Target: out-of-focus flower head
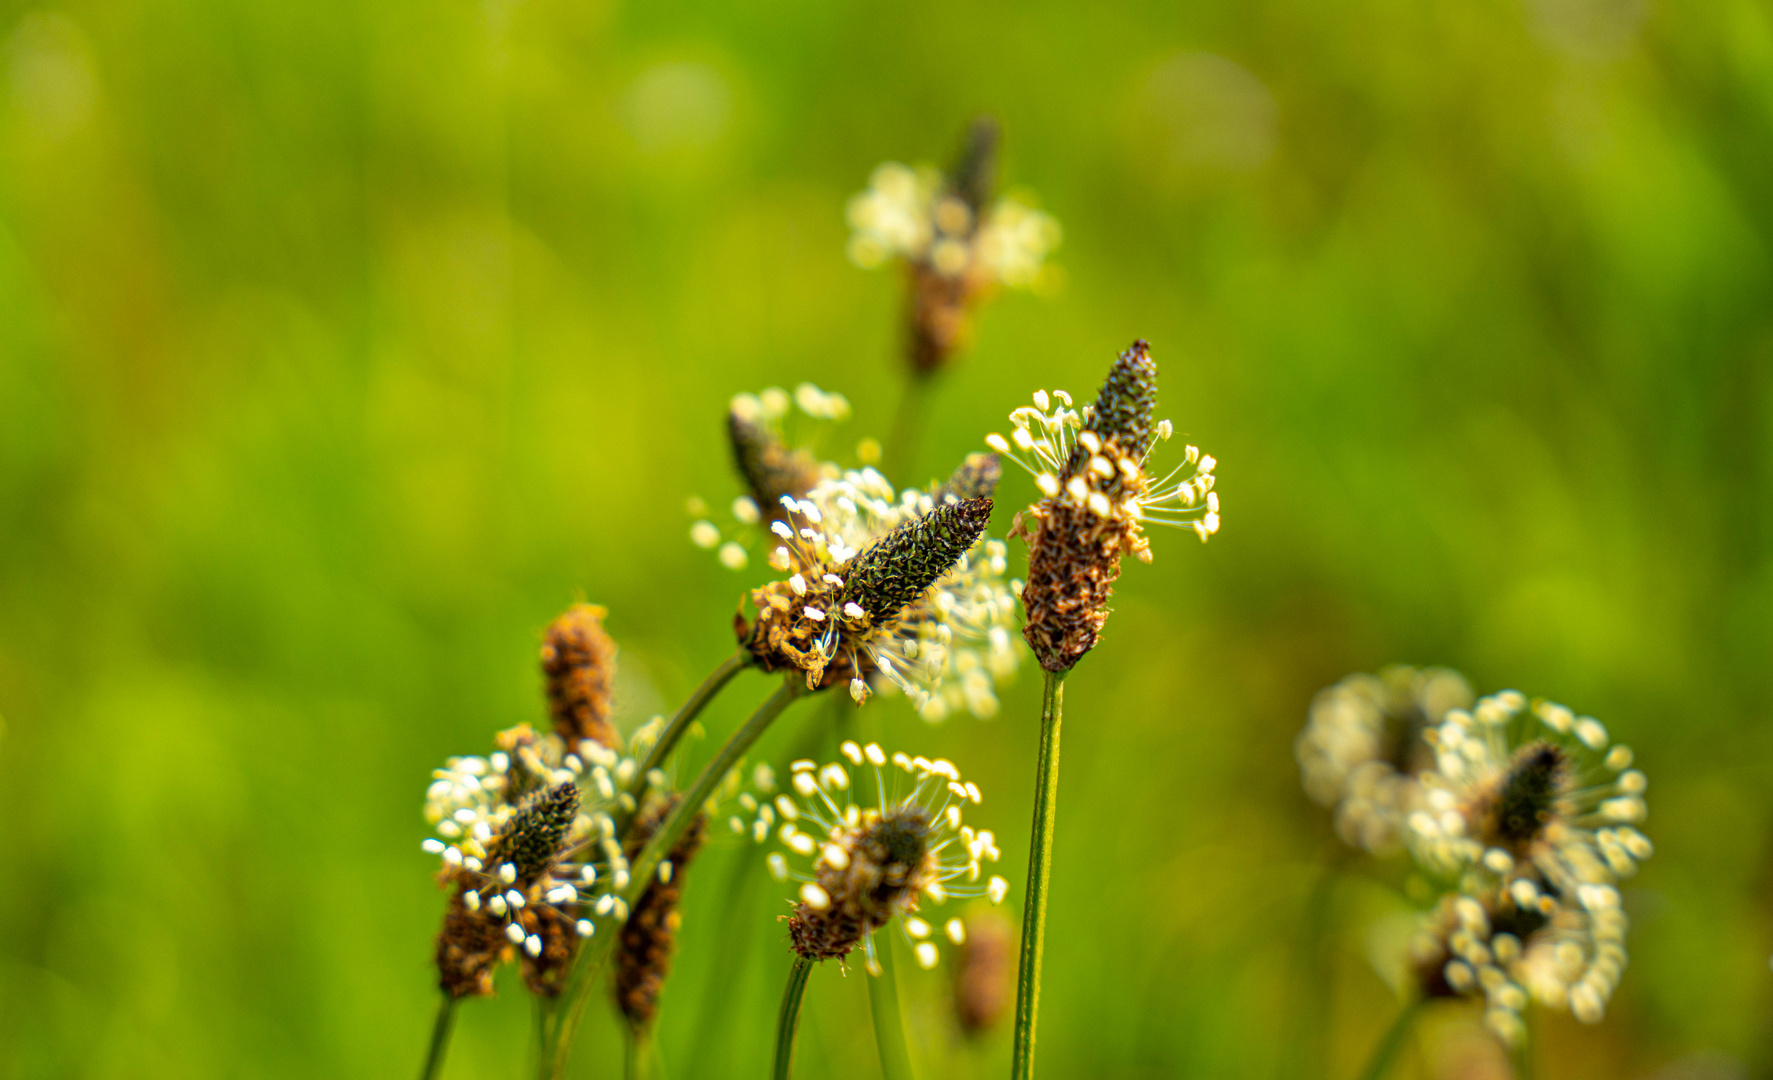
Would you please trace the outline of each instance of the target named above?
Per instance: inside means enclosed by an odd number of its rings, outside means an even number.
[[[1017,964],[1017,938],[1015,926],[1000,911],[993,908],[977,907],[963,919],[964,934],[953,962],[953,996],[957,1021],[963,1033],[974,1038],[985,1034],[999,1023],[1014,999],[1014,982]]]
[[[1009,886],[1001,876],[982,879],[983,866],[1001,857],[992,833],[963,824],[963,808],[982,801],[977,784],[963,781],[953,763],[896,753],[889,758],[879,745],[845,741],[840,749],[850,764],[797,761],[791,767],[792,796],[779,795],[773,806],[781,822],[777,837],[797,859],[776,851],[767,860],[776,878],[800,880],[799,902],[788,922],[791,944],[797,954],[809,960],[841,959],[859,945],[866,951],[868,971],[879,973],[871,934],[897,919],[921,967],[933,968],[939,960],[935,920],[924,917],[922,904],[941,905],[954,898],[985,896],[994,904],[1002,900]],[[965,923],[953,916],[941,923],[940,935],[957,945],[965,941]],[[859,772],[861,791],[852,791],[851,768]]]
[[[1473,695],[1463,676],[1448,669],[1395,665],[1375,675],[1354,674],[1319,692],[1312,702],[1307,723],[1293,744],[1306,793],[1321,805],[1334,808],[1336,830],[1347,844],[1381,854],[1397,849],[1406,815],[1420,805],[1420,787],[1414,774],[1431,764],[1432,753],[1424,737],[1425,730],[1440,723],[1449,709],[1470,707]]]
[[[1219,498],[1213,491],[1215,460],[1192,446],[1186,447],[1181,464],[1160,479],[1146,471],[1154,441],[1168,441],[1173,429],[1169,420],[1154,422],[1157,368],[1146,342],[1140,339],[1116,359],[1094,405],[1074,410],[1069,393],[1036,391],[1034,405],[1011,413],[1012,437],[993,433],[985,440],[995,450],[1012,458],[1032,474],[1043,498],[1018,518],[1015,529],[1030,545],[1029,578],[1022,595],[1027,617],[1023,633],[1046,671],[1066,671],[1095,646],[1108,614],[1107,603],[1124,554],[1151,559],[1142,525],[1156,523],[1192,529],[1203,542],[1219,530]]]
[[[634,1031],[650,1030],[656,1018],[659,999],[674,957],[677,933],[681,925],[680,907],[686,872],[708,838],[707,813],[698,814],[662,862],[660,871],[642,894],[620,932],[620,943],[614,957],[613,992],[618,1010]],[[631,860],[637,856],[681,801],[681,796],[672,792],[655,798],[639,812],[628,832],[626,855]]]
[[[781,498],[803,496],[821,481],[840,474],[839,466],[818,456],[832,426],[850,417],[850,404],[843,395],[823,390],[811,383],[801,383],[792,394],[776,386],[756,394],[740,393],[731,400],[726,425],[735,468],[745,491],[730,503],[731,522],[724,528],[715,521],[706,503],[697,496],[689,499],[689,512],[696,518],[689,533],[696,546],[716,551],[722,564],[733,570],[745,569],[756,541],[757,527],[782,517]],[[878,444],[866,439],[858,448],[858,456],[870,461],[879,458]]]
[[[995,287],[1032,288],[1042,282],[1048,256],[1061,240],[1059,223],[1020,195],[994,200],[999,132],[996,122],[984,117],[970,127],[955,168],[947,176],[931,167],[914,168],[891,161],[874,170],[868,188],[851,199],[846,213],[852,229],[848,250],[852,262],[870,269],[897,258],[907,265],[910,282],[909,338],[913,369],[924,374],[940,369],[969,333],[972,311]]]
[[[454,891],[439,940],[437,958],[443,989],[454,997],[491,994],[493,968],[516,953],[522,957],[526,982],[537,994],[557,994],[579,938],[593,932],[587,915],[627,910],[615,892],[628,885],[628,860],[616,838],[616,815],[632,812],[632,798],[623,791],[638,773],[635,760],[588,738],[571,751],[557,734],[538,734],[524,724],[498,735],[499,750],[489,755],[454,757],[435,773],[426,794],[426,817],[436,833],[421,846],[441,860],[440,882]]]
[[[1425,735],[1434,752],[1434,766],[1420,774],[1422,807],[1408,815],[1406,839],[1419,864],[1455,884],[1429,916],[1414,950],[1427,992],[1485,997],[1487,1023],[1506,1041],[1518,1041],[1524,1031],[1519,1015],[1530,1000],[1570,1012],[1581,1022],[1598,1023],[1627,963],[1626,928],[1618,884],[1652,853],[1650,841],[1635,827],[1646,818],[1646,780],[1626,746],[1612,745],[1602,724],[1555,703],[1507,691],[1480,699],[1472,710],[1454,709]]]

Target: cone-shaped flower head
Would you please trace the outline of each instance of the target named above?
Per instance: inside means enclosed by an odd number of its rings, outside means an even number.
[[[841,959],[858,946],[864,947],[870,972],[877,971],[871,934],[897,918],[921,966],[933,968],[939,957],[932,921],[920,916],[922,903],[940,905],[952,898],[984,895],[997,904],[1007,891],[1007,881],[995,876],[981,882],[981,866],[1000,857],[992,832],[963,824],[963,808],[981,802],[977,785],[963,782],[952,763],[898,753],[889,758],[877,743],[863,747],[852,741],[841,748],[851,767],[836,762],[818,768],[813,761],[796,761],[791,768],[794,797],[778,796],[774,808],[782,820],[777,837],[797,859],[793,864],[783,852],[772,853],[768,862],[776,878],[800,880],[799,902],[788,922],[791,944],[797,954],[809,960]],[[965,939],[965,924],[957,917],[944,921],[941,934],[957,944]],[[850,767],[860,774],[861,799],[853,799]]]
[[[527,983],[536,993],[557,994],[580,937],[592,933],[589,912],[626,914],[616,891],[628,885],[628,862],[615,836],[614,814],[632,807],[628,796],[620,791],[639,771],[635,761],[588,738],[571,752],[557,735],[540,735],[523,725],[499,735],[500,750],[486,757],[457,757],[436,772],[427,794],[426,815],[437,833],[422,846],[441,860],[440,882],[453,890],[436,950],[442,988],[454,998],[492,993],[492,969],[520,951]]]
[[[556,733],[571,747],[588,738],[606,747],[614,747],[619,739],[608,719],[611,706],[611,691],[616,669],[616,644],[603,627],[604,608],[578,603],[552,622],[545,631],[541,655],[546,694]]]
[[[851,405],[841,394],[827,392],[810,383],[801,383],[792,394],[780,387],[770,387],[757,394],[740,393],[730,401],[727,430],[736,472],[745,492],[731,503],[731,521],[724,526],[716,522],[701,498],[690,498],[690,511],[696,518],[690,529],[691,540],[699,547],[717,551],[720,561],[732,570],[744,569],[759,525],[782,518],[782,497],[801,498],[821,481],[839,475],[838,466],[819,457],[816,449],[831,425],[848,417]],[[877,452],[877,444],[863,443],[870,453]]]
[[[1107,603],[1125,553],[1150,561],[1142,524],[1152,522],[1190,528],[1205,542],[1219,528],[1218,497],[1212,492],[1214,459],[1189,445],[1179,466],[1161,479],[1146,472],[1154,442],[1171,437],[1170,421],[1155,421],[1157,367],[1142,339],[1117,358],[1094,404],[1075,411],[1069,394],[1036,392],[1033,406],[1012,412],[1013,437],[992,433],[986,443],[1032,472],[1043,497],[1016,526],[1030,545],[1029,579],[1022,595],[1026,613],[1024,634],[1044,669],[1066,671],[1095,646],[1108,615]]]
[[[681,923],[680,907],[686,871],[708,838],[707,815],[697,815],[661,865],[661,869],[637,902],[622,930],[614,962],[613,989],[617,1008],[635,1031],[649,1030],[656,1018],[659,998],[674,959],[676,936]],[[682,799],[675,794],[653,800],[636,818],[629,832],[627,854],[632,861]]]
[[[1506,691],[1480,700],[1471,711],[1453,710],[1426,737],[1435,754],[1434,767],[1422,773],[1423,806],[1408,816],[1407,842],[1423,867],[1455,881],[1453,890],[1426,922],[1415,953],[1429,991],[1486,997],[1488,1024],[1509,1042],[1522,1036],[1520,1013],[1530,999],[1570,1012],[1583,1022],[1598,1022],[1627,962],[1626,923],[1617,883],[1652,853],[1651,843],[1635,827],[1646,815],[1644,774],[1632,768],[1629,748],[1611,744],[1604,726],[1561,705]]]
[[[790,576],[752,592],[757,619],[739,622],[740,637],[763,670],[799,669],[811,688],[846,681],[858,702],[868,697],[870,677],[907,691],[927,719],[939,719],[958,703],[983,716],[996,710],[994,681],[1012,675],[1017,659],[1009,631],[1014,607],[1013,585],[1005,579],[1006,553],[1002,544],[982,537],[992,504],[988,496],[960,498],[951,490],[939,490],[940,498],[916,491],[897,492],[874,470],[861,470],[818,485],[805,499],[782,501],[788,517],[770,526],[777,540],[769,564]],[[975,460],[961,466],[959,484],[968,491],[987,490],[991,463]]]
[[[1459,673],[1443,668],[1419,669],[1398,664],[1375,675],[1354,674],[1319,692],[1312,702],[1307,723],[1293,745],[1307,795],[1321,805],[1334,808],[1336,830],[1346,843],[1376,853],[1387,853],[1399,847],[1405,817],[1420,805],[1420,786],[1414,775],[1431,763],[1432,752],[1423,735],[1429,728],[1439,725],[1450,709],[1470,707],[1473,696],[1469,686]]]
[[[996,286],[1033,287],[1041,280],[1045,259],[1061,240],[1058,222],[1021,199],[1008,197],[994,201],[1000,131],[995,121],[984,117],[969,127],[954,169],[946,176],[931,167],[914,169],[892,161],[882,165],[871,175],[869,188],[849,201],[848,218],[853,230],[849,245],[851,260],[869,269],[896,258],[906,262],[910,284],[907,330],[913,369],[924,374],[940,369],[968,337],[973,310]]]

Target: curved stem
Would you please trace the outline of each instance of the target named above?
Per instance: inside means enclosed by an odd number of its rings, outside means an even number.
[[[776,1047],[772,1075],[775,1080],[788,1080],[791,1073],[793,1048],[800,1010],[812,964],[810,960],[796,956],[786,984],[778,1018]]]
[[[648,775],[656,768],[662,766],[690,726],[704,709],[751,660],[751,654],[741,647],[719,665],[687,699],[661,733],[638,772],[630,788],[630,794],[638,801],[646,789]]]
[[[727,1007],[734,985],[740,984],[749,964],[755,934],[751,932],[762,881],[770,880],[759,871],[765,852],[761,844],[745,843],[733,859],[722,892],[724,898],[717,908],[722,914],[714,945],[721,958],[722,979],[709,979],[696,1015],[697,1038],[691,1044],[685,1075],[703,1076],[710,1061],[725,1056],[730,1022],[737,1011]],[[826,753],[833,736],[842,738],[846,723],[854,718],[855,706],[846,694],[831,694],[832,726],[817,721],[804,727],[784,758],[791,761]]]
[[[877,941],[875,954],[880,973],[867,978],[871,1012],[883,1080],[913,1080],[896,981],[893,942],[890,937],[884,935]]]
[[[1361,1074],[1361,1080],[1380,1080],[1385,1076],[1404,1042],[1415,1017],[1421,1006],[1421,998],[1407,1003],[1375,1049],[1366,1067]]]
[[[788,705],[807,692],[800,674],[792,672],[710,761],[677,806],[630,865],[630,882],[616,894],[623,903],[618,910],[633,906],[647,887],[661,862],[675,846],[719,784]],[[556,1007],[545,1034],[539,1076],[550,1079],[563,1075],[575,1034],[596,977],[620,934],[614,917],[595,919],[595,932],[580,949],[562,995],[565,1003]]]
[[[1520,1040],[1513,1050],[1514,1080],[1533,1080],[1534,1074],[1533,1044],[1532,1033],[1529,1029],[1524,1031]],[[1523,1025],[1526,1025],[1526,1019],[1523,1015]]]
[[[456,1000],[445,994],[439,1006],[426,1059],[420,1075],[420,1080],[435,1080],[441,1075],[453,1028]]]
[[[1053,839],[1056,821],[1060,735],[1064,679],[1067,671],[1045,673],[1032,835],[1020,955],[1011,1080],[1030,1080],[1033,1073],[1033,1062]]]

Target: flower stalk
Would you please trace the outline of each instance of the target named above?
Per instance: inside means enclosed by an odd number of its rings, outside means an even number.
[[[793,1049],[801,1006],[813,961],[796,955],[790,971],[779,1013],[775,1054],[772,1072],[773,1080],[788,1080],[791,1074]]]
[[[1063,682],[1068,671],[1047,672],[1044,683],[1032,837],[1020,957],[1011,1080],[1028,1080],[1032,1077],[1053,839],[1056,822],[1060,736],[1062,718]]]
[[[684,794],[683,799],[630,864],[630,881],[617,895],[628,907],[635,906],[650,884],[662,860],[680,841],[717,787],[789,704],[807,692],[799,679],[790,677],[763,703],[725,745]],[[620,936],[612,918],[599,918],[595,934],[579,952],[560,1002],[544,1018],[539,1075],[547,1080],[563,1075],[592,985]]]
[[[889,935],[876,943],[875,958],[880,970],[867,980],[873,1025],[883,1080],[913,1080],[895,973],[894,944]]]
[[[1389,1071],[1410,1030],[1423,1002],[1422,998],[1415,998],[1405,1005],[1394,1022],[1381,1039],[1361,1076],[1361,1080],[1381,1080]]]
[[[736,675],[751,662],[751,655],[741,648],[729,656],[696,688],[660,734],[637,773],[629,792],[638,802],[648,783],[648,777],[654,770],[662,766],[690,726],[711,701],[720,694]]]
[[[441,1076],[453,1028],[457,999],[445,993],[440,1002],[426,1058],[420,1074],[420,1080],[434,1080]]]

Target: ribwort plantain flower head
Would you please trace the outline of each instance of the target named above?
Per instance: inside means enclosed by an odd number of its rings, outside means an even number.
[[[613,991],[618,1010],[634,1030],[648,1031],[656,1018],[659,999],[675,954],[677,933],[681,924],[680,907],[686,872],[708,838],[707,814],[699,814],[666,857],[662,870],[641,894],[620,933],[620,943],[614,959]],[[636,817],[628,836],[627,855],[632,861],[680,802],[681,796],[673,794],[654,799]]]
[[[1605,727],[1560,705],[1508,691],[1482,698],[1471,711],[1453,710],[1427,734],[1435,765],[1421,774],[1423,806],[1409,815],[1407,839],[1419,863],[1456,883],[1426,923],[1415,951],[1429,989],[1450,994],[1485,996],[1489,1026],[1511,1043],[1522,1036],[1520,1013],[1529,1000],[1569,1011],[1581,1022],[1598,1023],[1627,963],[1625,916],[1618,886],[1653,851],[1649,840],[1635,827],[1646,817],[1646,780],[1626,746],[1610,744]]]
[[[982,866],[1001,857],[992,833],[963,824],[963,808],[981,802],[978,785],[963,781],[952,763],[897,753],[889,758],[879,745],[846,741],[840,748],[849,765],[834,761],[820,768],[811,760],[793,762],[790,781],[795,796],[778,795],[773,808],[781,823],[776,835],[795,860],[778,851],[769,856],[770,871],[779,879],[801,881],[797,908],[787,920],[792,948],[807,960],[841,959],[858,946],[864,949],[870,973],[878,973],[871,934],[897,919],[921,967],[933,969],[939,958],[936,927],[922,915],[922,904],[942,905],[952,898],[985,896],[997,904],[1007,892],[1007,881],[994,875],[981,882]],[[939,934],[957,945],[965,940],[965,922],[956,917],[943,921]],[[858,772],[861,782],[852,786],[851,768]]]
[[[974,458],[933,494],[897,490],[870,468],[819,484],[802,500],[783,499],[785,518],[770,525],[777,545],[770,554],[770,566],[790,576],[751,592],[756,619],[738,621],[739,636],[764,671],[798,669],[812,688],[846,682],[858,703],[867,699],[873,683],[905,691],[926,719],[937,720],[959,705],[983,717],[996,711],[995,683],[1012,675],[1018,659],[1009,630],[1014,612],[1013,585],[1005,577],[1008,556],[1003,544],[982,536],[990,513],[996,463]]]
[[[875,169],[867,189],[851,199],[846,213],[853,231],[847,249],[853,263],[871,269],[898,258],[906,264],[910,283],[908,331],[913,369],[925,374],[940,369],[967,338],[974,308],[996,287],[1031,288],[1041,284],[1048,256],[1061,240],[1058,222],[1019,197],[994,198],[999,130],[994,120],[982,119],[970,126],[955,167],[946,175],[931,167],[913,168],[891,161]]]
[[[1155,421],[1157,367],[1146,342],[1139,339],[1115,360],[1094,404],[1077,409],[1064,391],[1036,392],[1033,405],[1011,413],[1012,437],[994,433],[985,440],[994,450],[1012,458],[1032,474],[1043,498],[1018,518],[1016,530],[1030,543],[1029,577],[1022,596],[1026,614],[1024,634],[1045,671],[1066,671],[1094,647],[1109,613],[1107,606],[1124,554],[1151,559],[1143,525],[1151,522],[1191,529],[1204,542],[1219,530],[1219,499],[1213,491],[1215,460],[1192,446],[1186,447],[1181,464],[1159,479],[1147,471],[1154,442],[1167,441],[1174,430],[1168,420]]]
[[[541,655],[546,694],[556,734],[570,746],[588,738],[608,748],[617,745],[618,737],[608,718],[611,708],[611,690],[615,675],[617,646],[603,627],[604,608],[578,603],[551,623],[545,631]]]
[[[843,395],[825,391],[810,383],[801,383],[793,393],[773,386],[757,394],[741,393],[732,398],[727,416],[727,431],[735,469],[745,491],[731,503],[732,526],[717,525],[702,499],[690,498],[690,511],[695,518],[689,534],[696,546],[715,551],[723,565],[737,571],[749,564],[749,542],[756,527],[781,518],[781,498],[801,498],[822,480],[839,475],[838,466],[819,457],[817,448],[831,425],[850,416],[850,404]],[[877,449],[871,441],[864,441],[863,451],[877,456]]]
[[[1431,763],[1432,753],[1424,737],[1425,730],[1440,723],[1450,709],[1470,707],[1473,693],[1463,677],[1452,670],[1396,665],[1375,675],[1354,674],[1319,692],[1311,704],[1309,719],[1293,745],[1305,791],[1316,803],[1333,808],[1336,831],[1346,843],[1380,855],[1400,846],[1405,817],[1419,806],[1421,788],[1414,775]]]
[[[427,789],[426,816],[437,834],[423,842],[423,849],[440,858],[440,883],[453,891],[436,948],[442,989],[453,997],[490,995],[495,966],[520,953],[526,982],[537,994],[557,994],[580,938],[593,932],[588,913],[626,912],[615,892],[628,884],[628,860],[616,838],[615,813],[631,810],[631,798],[619,789],[636,776],[636,762],[589,738],[570,751],[559,735],[538,735],[525,725],[499,734],[500,750],[485,757],[452,757]]]

